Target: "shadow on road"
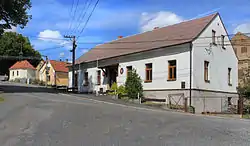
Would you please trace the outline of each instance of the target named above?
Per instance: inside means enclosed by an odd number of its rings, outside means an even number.
[[[6,93],[27,93],[38,92],[53,93],[57,93],[58,91],[58,90],[51,88],[40,87],[36,87],[21,85],[16,85],[12,84],[8,85],[3,84],[5,85],[0,84],[0,91]]]

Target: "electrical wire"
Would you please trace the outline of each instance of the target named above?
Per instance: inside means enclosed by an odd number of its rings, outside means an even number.
[[[85,17],[90,6],[92,2],[92,0],[88,1],[90,0],[86,0],[84,4],[84,7],[82,11],[81,12],[81,13],[78,18],[76,22],[78,22],[77,28],[76,26],[73,30],[73,33],[77,32],[78,29],[79,31],[79,28],[81,24],[81,23],[84,19],[84,17]]]
[[[97,0],[88,18],[87,19],[87,20],[84,25],[81,31],[80,32],[78,38],[77,36],[77,40],[82,33],[86,27],[95,9],[99,2],[99,0]]]
[[[72,25],[74,26],[74,22],[76,14],[77,8],[78,10],[79,0],[77,0],[76,6],[75,10],[73,14],[73,18],[70,24],[69,31],[71,31]],[[68,32],[70,33],[72,32]]]

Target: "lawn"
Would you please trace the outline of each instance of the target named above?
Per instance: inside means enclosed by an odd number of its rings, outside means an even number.
[[[0,102],[3,102],[4,100],[4,98],[0,97]]]
[[[243,118],[248,119],[250,119],[250,114],[247,114],[243,115]]]

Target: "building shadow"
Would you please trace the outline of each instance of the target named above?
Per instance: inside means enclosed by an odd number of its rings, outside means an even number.
[[[7,93],[33,93],[37,92],[48,93],[57,93],[62,91],[58,90],[57,90],[53,88],[49,88],[36,86],[26,86],[24,83],[24,85],[8,84],[0,84],[0,92]]]

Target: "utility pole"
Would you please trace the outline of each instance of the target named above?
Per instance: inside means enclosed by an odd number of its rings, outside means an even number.
[[[75,52],[76,46],[77,48],[75,36],[69,36],[65,35],[64,37],[66,38],[70,38],[72,41],[72,50],[69,51],[72,52],[72,90],[74,93],[75,85]]]

